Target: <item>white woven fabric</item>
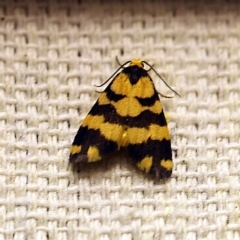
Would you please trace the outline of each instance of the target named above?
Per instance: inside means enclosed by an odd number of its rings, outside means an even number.
[[[240,239],[240,103],[239,99],[240,95],[240,9],[237,1],[228,2],[220,1],[207,2],[203,1],[175,2],[165,1],[30,1],[1,1],[0,6],[0,240],[19,239],[64,239],[79,240],[106,239],[136,240],[162,239],[166,240],[193,239],[225,240]],[[174,157],[174,173],[168,181],[158,181],[136,170],[130,163],[125,153],[118,154],[106,162],[86,165],[80,172],[68,167],[68,157],[71,144],[78,127],[97,98],[94,84],[100,84],[112,74],[118,66],[115,60],[116,55],[123,62],[138,57],[149,62],[181,96],[170,99],[162,99],[163,106],[169,117]],[[158,90],[165,95],[174,95],[160,80],[155,74],[150,73]]]

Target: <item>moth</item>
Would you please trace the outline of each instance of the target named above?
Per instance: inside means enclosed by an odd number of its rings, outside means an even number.
[[[167,178],[171,176],[173,166],[170,136],[159,95],[155,88],[154,84],[146,69],[144,69],[144,63],[156,72],[148,63],[139,59],[132,59],[121,66],[104,84],[113,78],[111,82],[101,94],[96,102],[82,123],[75,137],[71,147],[69,160],[71,163],[84,162],[94,162],[99,161],[121,148],[125,148],[133,162],[139,169],[160,179]],[[170,88],[164,80],[158,75],[163,81]],[[172,88],[171,90],[177,94]]]

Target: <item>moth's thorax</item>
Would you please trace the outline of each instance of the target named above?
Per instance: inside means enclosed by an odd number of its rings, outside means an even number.
[[[149,76],[147,72],[143,67],[139,67],[138,65],[131,65],[133,66],[129,65],[131,66],[124,68],[125,69],[121,72],[128,75],[130,81],[133,85],[137,83],[141,77],[144,77]]]

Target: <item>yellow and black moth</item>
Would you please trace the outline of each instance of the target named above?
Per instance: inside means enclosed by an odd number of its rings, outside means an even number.
[[[156,72],[148,63],[139,59],[134,59],[122,65],[106,82],[113,78],[113,80],[101,94],[99,98],[85,118],[76,135],[71,148],[69,160],[73,163],[80,162],[94,162],[100,160],[123,147],[126,149],[130,157],[139,169],[151,174],[158,178],[166,178],[171,175],[173,166],[172,159],[172,152],[171,148],[170,135],[161,102],[152,80],[144,66],[146,64]],[[123,70],[113,77],[122,68]],[[130,65],[125,67],[128,63]]]

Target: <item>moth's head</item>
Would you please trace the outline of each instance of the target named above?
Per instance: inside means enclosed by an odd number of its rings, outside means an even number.
[[[132,59],[129,65],[130,66],[138,66],[139,68],[143,68],[144,66],[144,65],[141,59]]]

